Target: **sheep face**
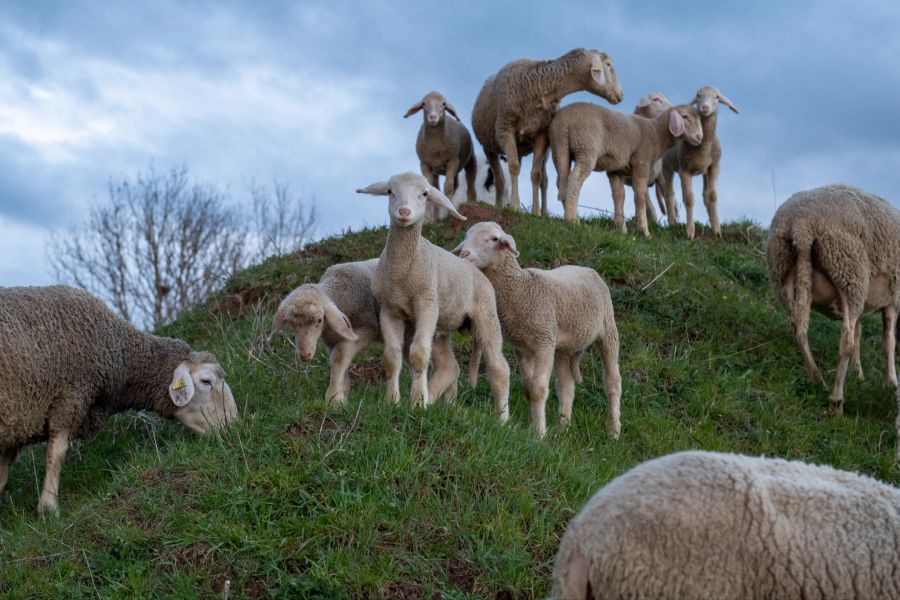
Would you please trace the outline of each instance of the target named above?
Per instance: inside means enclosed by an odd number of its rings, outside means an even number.
[[[177,408],[172,415],[189,429],[199,434],[204,434],[211,430],[225,425],[235,420],[238,415],[236,404],[230,388],[224,379],[224,372],[219,363],[206,360],[198,361],[189,360],[183,362],[175,369],[169,389],[170,398]]]
[[[317,344],[327,324],[333,331],[346,340],[355,341],[359,338],[354,332],[350,322],[344,313],[339,310],[332,300],[318,289],[315,284],[304,284],[287,297],[280,305],[273,321],[273,325],[269,340],[285,325],[289,325],[294,333],[297,356],[301,361],[309,361],[314,357]]]
[[[652,92],[642,97],[634,110],[634,114],[647,118],[654,118],[663,112],[672,107],[671,103],[665,95],[659,92]]]
[[[720,102],[730,108],[734,113],[739,113],[733,103],[716,88],[711,86],[705,86],[700,88],[694,98],[689,102],[698,108],[700,115],[707,117],[716,113]]]
[[[431,202],[447,210],[457,218],[461,220],[467,220],[456,209],[450,200],[436,188],[430,185],[424,177],[418,174],[408,172],[402,174],[394,175],[389,181],[376,183],[356,191],[359,193],[389,196],[389,214],[392,227],[407,227],[419,225],[423,222],[426,212],[427,203]]]
[[[461,258],[470,262],[479,269],[484,269],[497,264],[505,258],[505,253],[510,252],[517,258],[519,254],[515,241],[509,234],[505,233],[500,225],[494,222],[482,222],[474,225],[467,231],[465,239],[451,252]]]
[[[673,136],[678,137],[683,137],[691,146],[699,146],[703,138],[703,133],[699,110],[691,105],[680,105],[670,109],[669,116],[669,129]]]
[[[445,117],[445,112],[449,112],[454,117],[459,120],[455,109],[446,99],[443,95],[434,91],[427,94],[422,101],[414,105],[408,110],[404,116],[406,118],[421,110],[424,111],[423,117],[426,124],[430,126],[436,126],[442,123]]]
[[[588,51],[590,58],[590,75],[586,91],[604,98],[612,104],[617,104],[622,101],[624,94],[619,82],[612,60],[608,53],[595,50]]]

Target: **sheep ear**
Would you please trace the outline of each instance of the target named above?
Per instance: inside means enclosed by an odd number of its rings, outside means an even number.
[[[459,213],[451,201],[439,190],[433,186],[429,185],[428,192],[428,200],[433,203],[446,209],[458,219],[463,221],[467,220],[466,217]]]
[[[279,306],[273,319],[272,327],[269,335],[267,339],[267,343],[271,343],[275,335],[284,327],[286,320],[287,308],[283,304]]]
[[[356,192],[358,193],[374,195],[389,195],[390,191],[388,186],[388,182],[377,182],[370,185],[364,188],[357,189]]]
[[[670,133],[676,137],[682,136],[684,132],[684,120],[677,110],[670,110],[668,125]]]
[[[636,107],[637,108],[641,108],[649,106],[651,103],[650,93],[646,95],[642,97],[641,97]]]
[[[499,242],[501,246],[512,252],[514,256],[518,258],[519,253],[516,247],[516,243],[514,239],[509,234],[503,233],[499,238]]]
[[[173,379],[168,389],[171,400],[178,407],[182,407],[188,404],[194,396],[195,389],[193,380],[186,365],[182,362],[175,370],[173,374]]]
[[[596,84],[602,86],[606,84],[606,79],[603,68],[603,64],[602,60],[598,57],[593,57],[591,64],[591,76]]]
[[[446,102],[445,110],[451,114],[456,120],[461,122],[461,120],[458,116],[454,107],[448,102]]]
[[[407,110],[403,117],[407,118],[412,115],[424,108],[424,101],[420,101],[419,103],[415,104]]]
[[[450,253],[456,256],[460,256],[462,250],[465,244],[465,238],[463,241],[459,243],[456,247],[451,250]]]
[[[729,99],[720,93],[718,97],[720,103],[724,104],[730,108],[734,113],[739,114],[739,111]]]
[[[351,323],[344,313],[339,310],[332,300],[328,299],[325,303],[324,310],[326,322],[332,330],[345,339],[349,341],[354,341],[358,340],[357,334],[353,331]]]

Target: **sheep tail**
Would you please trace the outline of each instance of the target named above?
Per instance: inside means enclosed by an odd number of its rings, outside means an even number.
[[[811,304],[812,278],[812,247],[814,239],[806,227],[795,227],[790,238],[796,255],[796,278],[793,298],[788,298],[792,319],[797,323],[801,318],[800,312]]]

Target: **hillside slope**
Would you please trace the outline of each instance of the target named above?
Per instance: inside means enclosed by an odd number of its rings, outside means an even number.
[[[297,364],[286,334],[265,347],[274,305],[293,287],[320,274],[331,263],[377,256],[384,242],[386,229],[367,230],[320,242],[295,255],[274,258],[237,276],[223,293],[163,331],[214,352],[223,364],[244,418],[221,436],[197,439],[175,424],[133,412],[113,418],[96,438],[72,449],[62,475],[59,518],[41,520],[34,512],[43,471],[43,446],[24,451],[11,471],[7,490],[0,500],[0,592],[12,597],[221,597],[227,579],[232,597],[530,598],[547,594],[553,556],[567,521],[599,486],[644,459],[689,448],[774,455],[831,464],[896,483],[893,393],[884,385],[879,318],[865,318],[863,357],[867,380],[848,377],[844,418],[826,417],[827,389],[808,385],[786,315],[770,291],[762,255],[765,232],[747,222],[726,225],[724,240],[711,239],[705,227],[695,242],[656,227],[650,242],[616,233],[608,219],[590,220],[579,226],[481,207],[465,207],[470,223],[448,222],[425,229],[428,238],[449,249],[474,219],[494,218],[515,236],[526,265],[584,264],[597,269],[611,286],[621,339],[623,437],[614,442],[605,435],[605,402],[597,357],[590,351],[581,367],[586,382],[577,388],[573,427],[559,432],[553,395],[548,403],[549,436],[540,442],[528,431],[522,388],[513,362],[511,423],[500,428],[492,416],[489,387],[483,378],[474,391],[461,379],[459,401],[422,410],[385,403],[377,348],[360,357],[353,372],[356,382],[347,408],[337,410],[321,401],[328,379],[327,357],[321,348],[313,364]],[[812,318],[809,341],[830,383],[839,345],[837,325],[817,315]],[[459,355],[468,356],[468,341],[461,342]]]

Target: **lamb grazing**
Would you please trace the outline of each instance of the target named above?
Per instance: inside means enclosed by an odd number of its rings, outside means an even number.
[[[851,354],[858,372],[862,376],[859,354],[862,315],[881,309],[883,322],[883,343],[889,385],[896,387],[895,350],[895,327],[900,306],[900,212],[883,199],[848,185],[832,185],[794,194],[776,211],[770,227],[766,251],[769,276],[776,295],[789,311],[792,325],[811,383],[822,383],[822,375],[813,358],[807,338],[810,308],[843,323],[839,349],[839,360],[835,382],[830,397],[829,412],[840,415],[843,409],[843,386]]]
[[[567,527],[555,559],[552,598],[566,600],[613,598],[644,598],[742,600],[781,598],[832,598],[851,599],[900,598],[900,490],[863,475],[796,461],[689,450],[642,463],[600,489]]]
[[[673,106],[666,96],[660,92],[651,92],[640,99],[632,114],[651,119]],[[654,187],[656,199],[662,214],[666,214],[665,198],[663,188],[661,184],[662,160],[661,158],[653,163],[647,185]],[[647,201],[647,214],[648,220],[657,221],[657,216],[652,203]],[[633,188],[633,180],[629,175],[624,178],[625,185]]]
[[[472,114],[473,131],[481,144],[497,180],[497,197],[503,198],[505,183],[500,177],[499,155],[506,154],[511,182],[511,204],[514,209],[519,210],[518,176],[520,171],[520,158],[534,152],[531,176],[533,197],[532,212],[538,214],[538,187],[542,191],[541,213],[548,215],[546,192],[547,181],[546,172],[547,129],[563,96],[579,91],[586,91],[604,98],[613,104],[619,103],[624,97],[611,58],[607,53],[596,50],[574,49],[556,60],[540,61],[522,59],[510,62],[485,81],[475,103]]]
[[[454,108],[441,93],[433,91],[425,95],[422,101],[412,106],[403,116],[407,118],[419,111],[423,111],[423,123],[419,131],[416,143],[416,150],[420,163],[422,175],[434,186],[438,187],[439,175],[445,175],[444,194],[449,198],[453,198],[456,185],[457,175],[461,170],[465,171],[467,187],[467,201],[471,202],[476,200],[475,187],[476,163],[470,134],[458,117]],[[429,221],[439,220],[447,215],[438,206],[433,206]],[[450,113],[456,120],[447,119],[445,113]]]
[[[0,288],[0,465],[0,492],[6,484],[9,465],[23,446],[47,440],[46,474],[37,509],[39,513],[56,513],[60,474],[70,439],[91,437],[111,414],[131,409],[152,410],[163,416],[179,420],[189,429],[201,434],[237,419],[238,411],[220,365],[210,353],[194,351],[182,340],[155,336],[139,331],[87,292],[65,286]]]
[[[385,247],[380,257],[373,282],[373,293],[380,306],[380,323],[384,345],[384,361],[388,381],[387,398],[399,401],[400,361],[406,322],[412,321],[415,331],[409,348],[409,359],[412,375],[411,401],[429,405],[426,368],[432,352],[432,339],[436,330],[450,333],[465,328],[474,333],[476,343],[484,353],[496,411],[502,423],[508,419],[509,367],[502,353],[502,337],[493,288],[485,276],[472,265],[424,239],[420,234],[428,202],[442,206],[459,219],[465,220],[446,197],[422,177],[411,172],[392,176],[387,182],[374,183],[356,192],[389,196],[390,226]]]
[[[298,357],[305,361],[312,360],[318,342],[320,338],[329,350],[331,369],[330,383],[325,398],[339,404],[344,404],[350,391],[349,368],[354,357],[372,342],[381,340],[379,321],[379,308],[372,291],[372,284],[378,263],[377,259],[333,265],[326,270],[318,283],[301,285],[290,293],[280,304],[275,315],[269,340],[286,325],[293,329]],[[460,370],[453,353],[450,335],[437,333],[434,351],[432,355],[435,371],[430,380],[430,396],[455,399],[457,388],[456,383]]]
[[[687,238],[693,239],[695,234],[693,216],[693,195],[691,178],[696,175],[703,175],[703,198],[715,236],[722,237],[717,211],[717,179],[720,171],[721,145],[716,135],[718,103],[726,104],[734,113],[740,114],[734,104],[715,87],[706,86],[701,88],[690,103],[698,106],[703,133],[703,142],[698,146],[692,147],[679,143],[663,157],[662,178],[666,200],[668,221],[670,226],[675,225],[676,217],[673,181],[675,172],[679,173],[682,190],[682,199],[685,205]]]
[[[529,402],[530,422],[542,437],[546,432],[545,407],[551,374],[555,367],[557,378],[556,390],[560,405],[561,424],[565,426],[571,421],[575,382],[580,380],[578,366],[582,355],[589,346],[596,343],[602,356],[608,408],[607,431],[614,438],[618,438],[621,429],[619,411],[621,380],[618,363],[619,341],[609,289],[595,270],[578,266],[563,266],[552,270],[524,269],[519,265],[515,240],[495,222],[484,222],[473,225],[467,232],[465,239],[452,252],[481,269],[493,286],[496,295],[499,318],[505,335],[515,349]]]
[[[510,201],[510,191],[508,187],[504,188],[503,195],[498,202],[497,198],[496,177],[486,158],[480,155],[476,157],[476,166],[475,190],[476,200],[501,206],[508,206]],[[468,187],[464,179],[460,179],[451,200],[455,207],[459,208],[468,199]],[[501,156],[499,162],[502,176],[508,180],[509,172],[505,158]]]
[[[588,175],[595,170],[607,171],[614,201],[614,221],[618,228],[625,234],[624,203],[624,176],[631,174],[633,181],[637,226],[645,238],[650,237],[646,216],[647,188],[654,163],[683,136],[692,144],[699,144],[703,136],[697,109],[687,104],[668,108],[652,119],[619,113],[590,103],[574,103],[563,108],[556,114],[549,128],[550,145],[558,175],[557,183],[560,201],[564,204],[565,218],[571,222],[578,222],[577,206],[581,188]],[[574,166],[570,174],[569,167],[574,160]]]

